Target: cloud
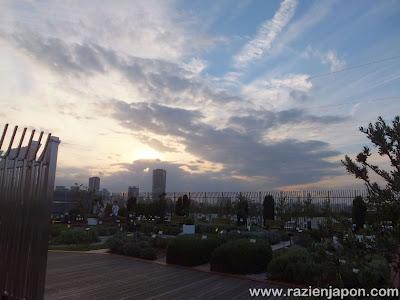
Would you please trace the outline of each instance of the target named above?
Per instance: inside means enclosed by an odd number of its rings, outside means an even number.
[[[257,185],[254,183],[245,182],[241,180],[227,177],[222,173],[216,172],[212,174],[206,173],[200,174],[186,171],[194,167],[182,163],[157,160],[136,160],[131,163],[127,163],[117,164],[120,170],[111,174],[106,174],[101,177],[101,187],[113,187],[113,190],[125,191],[129,185],[138,185],[141,192],[151,192],[152,173],[151,169],[162,168],[167,169],[167,191],[188,191],[192,192],[201,191],[243,191],[256,189]],[[88,178],[92,173],[88,172],[88,168],[74,168],[62,167],[57,169],[56,184],[59,185],[71,186],[76,182],[87,182]]]
[[[56,38],[47,38],[29,31],[24,31],[0,35],[0,37],[14,44],[18,50],[23,51],[31,58],[53,71],[60,76],[74,78],[79,77],[87,79],[98,74],[106,75],[115,70],[124,77],[140,97],[152,102],[162,101],[170,104],[199,107],[204,107],[205,104],[220,103],[225,103],[238,100],[236,96],[231,95],[224,89],[214,86],[210,80],[197,76],[205,66],[205,62],[195,59],[187,64],[180,64],[158,59],[153,59],[122,55],[109,48],[105,48],[93,43],[68,43]]]
[[[265,109],[278,108],[286,107],[284,106],[298,100],[303,101],[307,98],[307,95],[312,88],[312,83],[309,79],[309,75],[305,74],[288,74],[284,76],[272,78],[259,78],[248,84],[243,86],[241,91],[243,96],[249,99],[252,103],[252,104]]]
[[[241,116],[234,116],[230,118],[230,124],[239,128],[244,132],[252,135],[256,134],[261,137],[265,132],[267,130],[276,128],[283,125],[292,124],[311,124],[326,125],[340,123],[346,121],[348,117],[334,116],[319,116],[311,115],[300,109],[290,109],[276,112],[270,111],[254,111]]]
[[[298,18],[289,24],[287,28],[280,36],[279,41],[277,41],[275,49],[276,53],[278,53],[288,45],[295,40],[301,38],[304,33],[305,33],[322,21],[327,15],[333,11],[332,6],[338,1],[334,0],[329,0],[325,1],[318,1],[314,2],[306,12]]]
[[[185,57],[200,53],[204,50],[211,48],[218,42],[219,38],[208,36],[195,30],[196,26],[195,19],[187,14],[183,14],[175,8],[175,1],[158,1],[154,0],[140,1],[133,1],[122,0],[117,2],[99,1],[87,1],[83,3],[75,0],[64,2],[46,0],[38,2],[34,1],[7,1],[3,1],[0,13],[0,28],[8,33],[13,32],[17,28],[21,30],[28,29],[46,36],[61,39],[68,43],[78,43],[90,41],[102,47],[111,49],[118,52],[149,59],[160,59],[176,62]]]
[[[345,63],[344,59],[340,59],[334,50],[329,50],[325,52],[320,51],[311,47],[312,46],[308,46],[306,50],[305,55],[307,57],[314,57],[318,58],[321,62],[322,64],[329,65],[330,69],[330,71],[337,71],[343,69],[346,65],[346,61]]]
[[[271,49],[275,40],[292,18],[295,12],[297,4],[297,0],[285,0],[281,2],[281,3],[279,8],[271,20],[269,20],[262,24],[257,33],[254,39],[248,42],[234,58],[235,63],[236,67],[241,67],[245,66],[252,61],[261,58],[267,52]]]
[[[328,144],[320,141],[301,141],[289,139],[278,142],[269,142],[265,143],[262,139],[263,134],[270,129],[281,124],[295,124],[299,122],[306,122],[322,124],[329,124],[343,121],[343,118],[330,116],[324,117],[318,117],[310,115],[298,110],[283,111],[276,113],[271,111],[257,112],[251,112],[247,115],[239,117],[232,117],[228,127],[218,129],[204,122],[202,114],[196,111],[175,108],[145,103],[130,103],[114,100],[108,103],[109,115],[119,121],[121,125],[134,131],[141,130],[147,130],[155,134],[175,136],[185,148],[185,151],[201,159],[224,165],[221,172],[227,177],[242,176],[259,180],[262,178],[266,186],[304,183],[317,181],[325,176],[336,174],[337,164],[328,162],[328,158],[338,155],[338,152],[330,150]],[[307,176],[303,173],[307,167]]]

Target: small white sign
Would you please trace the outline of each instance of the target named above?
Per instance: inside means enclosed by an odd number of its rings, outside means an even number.
[[[158,234],[161,235],[163,234],[163,231],[159,231]]]
[[[156,234],[152,234],[151,236],[152,238],[156,238]]]
[[[250,243],[256,243],[256,239],[250,239]]]
[[[206,240],[207,239],[207,235],[202,235],[202,240]]]

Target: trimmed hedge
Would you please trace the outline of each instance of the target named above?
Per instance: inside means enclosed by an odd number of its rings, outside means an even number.
[[[212,253],[222,242],[219,238],[213,237],[209,237],[206,239],[202,239],[198,236],[186,235],[182,235],[170,241],[167,250],[166,262],[169,264],[174,264],[186,266],[195,266],[204,264],[209,262]]]
[[[311,254],[306,248],[295,246],[284,250],[274,256],[268,267],[268,271],[270,274],[272,279],[276,279],[290,282],[301,283],[307,283],[309,284],[317,282],[322,271],[321,269],[321,265],[314,262]]]
[[[258,273],[266,271],[268,265],[272,258],[272,249],[268,242],[261,240],[257,240],[255,244],[246,239],[241,239],[228,242],[215,249],[212,255],[211,262],[211,271],[215,271],[229,273],[243,274]]]
[[[112,253],[122,254],[123,255],[136,257],[146,259],[153,260],[157,259],[157,252],[152,246],[149,239],[141,235],[136,235],[132,237],[128,237],[124,234],[119,233],[107,240],[107,245]]]
[[[51,243],[57,245],[63,244],[68,245],[73,244],[77,244],[94,243],[99,241],[96,230],[90,230],[70,229],[66,229],[68,230],[61,231],[58,236],[57,236],[53,239]]]

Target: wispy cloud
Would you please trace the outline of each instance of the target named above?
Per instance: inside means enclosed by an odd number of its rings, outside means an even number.
[[[245,66],[252,61],[258,59],[263,56],[266,52],[272,48],[273,43],[277,37],[284,28],[289,22],[292,18],[295,12],[297,5],[297,0],[284,0],[275,14],[272,19],[267,21],[261,25],[255,38],[247,43],[241,50],[234,58],[236,67],[241,67]]]
[[[323,64],[329,65],[330,69],[330,71],[337,71],[344,68],[346,64],[345,60],[338,57],[337,53],[333,50],[329,50],[325,52],[315,49],[310,46],[306,48],[306,56],[310,57],[314,57],[318,58],[321,62]]]

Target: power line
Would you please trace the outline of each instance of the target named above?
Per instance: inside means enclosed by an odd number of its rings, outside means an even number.
[[[400,96],[394,96],[390,97],[374,98],[373,99],[355,100],[344,103],[332,104],[317,106],[309,106],[312,108],[322,108],[337,107],[344,106],[350,104],[358,103],[362,104],[363,103],[374,102],[378,102],[384,100],[391,100],[400,99]]]
[[[387,61],[399,59],[400,57],[400,55],[397,56],[395,56],[382,59],[373,61],[367,62],[363,64],[356,65],[347,67],[337,71],[335,71],[324,73],[314,75],[308,78],[311,79],[327,76],[334,74],[340,73],[351,70],[375,64]]]

